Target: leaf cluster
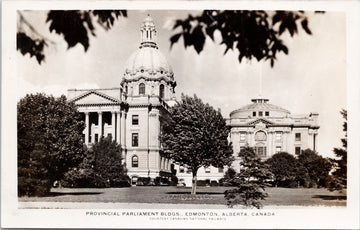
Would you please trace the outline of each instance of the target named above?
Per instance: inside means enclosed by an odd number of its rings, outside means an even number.
[[[244,58],[250,60],[255,57],[257,61],[263,60],[270,60],[271,67],[273,66],[277,53],[282,52],[288,55],[288,49],[281,38],[282,34],[287,30],[293,37],[298,31],[298,22],[300,22],[301,26],[307,34],[312,34],[308,26],[308,20],[304,11],[277,11],[273,12],[261,11],[235,10],[204,10],[201,15],[197,16],[190,15],[185,19],[176,21],[173,30],[180,28],[181,32],[175,34],[170,38],[171,46],[183,36],[184,46],[185,48],[193,46],[197,53],[202,53],[207,35],[214,41],[214,34],[216,31],[220,32],[222,41],[219,43],[225,45],[225,54],[230,50],[238,49],[239,53],[238,59],[240,63]]]
[[[161,139],[164,150],[164,154],[178,162],[188,166],[196,176],[197,168],[210,166],[221,167],[225,165],[229,165],[233,159],[232,154],[232,145],[228,141],[228,135],[230,131],[225,121],[220,112],[215,110],[208,104],[204,104],[201,99],[195,95],[193,97],[182,95],[181,101],[171,108],[169,118],[163,121]]]
[[[106,30],[109,30],[114,24],[115,20],[122,16],[123,17],[127,17],[127,10],[52,10],[48,12],[46,23],[49,23],[49,31],[63,36],[64,39],[68,45],[68,49],[80,44],[84,47],[85,53],[90,46],[89,41],[89,34],[96,36],[93,20],[96,20],[99,25]],[[39,64],[40,64],[45,60],[44,49],[44,45],[48,45],[48,39],[39,34],[31,24],[26,21],[22,15],[21,16],[22,20],[19,22],[26,22],[24,23],[20,23],[20,28],[26,26],[30,28],[30,33],[25,33],[23,29],[19,30],[17,34],[17,49],[24,55],[28,52],[31,57],[35,55]]]

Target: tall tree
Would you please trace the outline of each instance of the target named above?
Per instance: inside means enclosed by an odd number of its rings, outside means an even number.
[[[84,123],[80,114],[73,103],[68,103],[65,96],[56,98],[42,94],[31,94],[26,96],[18,102],[17,112],[18,140],[18,189],[19,195],[42,195],[48,193],[53,182],[61,179],[63,175],[69,168],[77,166],[81,161],[84,154],[83,147],[82,134],[84,127]]]
[[[229,181],[231,184],[236,186],[238,188],[227,190],[225,192],[225,198],[229,207],[232,207],[236,205],[243,205],[246,207],[252,207],[261,208],[262,206],[261,200],[264,200],[268,195],[265,191],[266,180],[271,178],[272,175],[267,166],[256,154],[253,148],[247,147],[240,151],[239,156],[241,159],[240,166],[240,171],[234,178]]]
[[[230,130],[220,112],[216,110],[208,104],[204,104],[201,99],[195,95],[193,97],[182,95],[181,100],[171,108],[169,118],[164,121],[161,139],[164,150],[164,154],[171,158],[177,162],[185,165],[192,170],[193,177],[192,184],[192,194],[196,194],[197,172],[200,167],[207,167],[211,165],[217,167],[222,167],[231,163],[233,159],[232,154],[232,145],[228,141],[228,137]]]
[[[334,152],[338,159],[334,159],[333,161],[335,169],[336,170],[332,173],[333,179],[330,188],[330,190],[342,190],[347,188],[347,110],[343,110],[340,112],[343,117],[345,121],[343,125],[343,130],[345,133],[345,137],[341,139],[343,147],[341,148],[334,148]]]

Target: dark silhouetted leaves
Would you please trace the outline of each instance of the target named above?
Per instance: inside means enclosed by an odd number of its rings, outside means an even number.
[[[47,18],[46,22],[50,22],[50,26],[49,29],[51,32],[54,31],[58,34],[62,34],[65,40],[68,44],[68,48],[73,47],[79,43],[84,47],[85,51],[89,48],[89,41],[88,32],[85,26],[86,23],[90,31],[94,31],[91,21],[89,21],[89,17],[84,15],[88,14],[87,12],[73,11],[50,11]]]
[[[45,40],[37,39],[33,39],[28,36],[24,33],[23,32],[19,32],[18,34],[17,32],[17,48],[21,53],[21,54],[25,55],[29,53],[31,57],[35,56],[39,64],[44,60],[43,49],[44,49],[44,45],[46,45]]]
[[[92,19],[97,18],[97,23],[107,30],[111,28],[114,24],[115,20],[121,16],[123,17],[127,17],[127,10],[90,10],[86,11],[74,10],[67,11],[53,10],[48,12],[46,22],[49,22],[49,28],[50,32],[55,31],[55,33],[63,36],[70,49],[80,43],[86,52],[90,46],[89,41],[89,34],[95,37],[95,28]],[[29,52],[31,56],[36,56],[36,57],[40,65],[45,57],[43,50],[46,38],[34,38],[22,32],[18,32],[17,41],[17,49],[24,55]],[[30,25],[33,30],[34,26]],[[23,26],[21,23],[19,27]],[[35,34],[39,37],[38,33]]]
[[[288,48],[283,43],[279,36],[287,31],[292,37],[298,32],[297,21],[300,20],[303,29],[309,34],[311,34],[305,12],[301,11],[278,11],[274,12],[256,11],[241,11],[237,10],[231,11],[227,10],[223,11],[217,10],[204,10],[200,16],[196,16],[189,15],[185,20],[176,20],[173,29],[181,28],[182,31],[171,37],[171,45],[177,42],[182,35],[185,48],[192,45],[199,54],[203,49],[205,41],[205,34],[214,40],[214,33],[217,29],[221,34],[222,40],[220,44],[225,45],[225,49],[224,54],[235,48],[239,51],[238,61],[241,62],[243,58],[250,60],[254,58],[258,61],[264,59],[269,60],[272,67],[276,58],[276,54],[280,51],[288,54]]]

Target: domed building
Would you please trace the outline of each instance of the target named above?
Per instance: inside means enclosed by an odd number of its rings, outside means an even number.
[[[174,74],[171,67],[164,56],[160,51],[155,41],[156,35],[155,25],[149,15],[143,22],[140,29],[141,33],[141,40],[139,48],[130,56],[126,63],[123,77],[119,88],[97,89],[72,89],[68,90],[68,99],[76,104],[80,112],[84,114],[84,119],[86,127],[83,133],[85,144],[89,146],[99,141],[101,137],[112,136],[110,137],[122,146],[122,157],[127,169],[127,173],[135,182],[138,177],[167,177],[171,176],[171,160],[161,156],[161,148],[159,139],[161,127],[162,118],[168,114],[169,107],[175,103],[175,87]]]
[[[268,99],[259,98],[257,99],[252,99],[252,104],[247,105],[231,112],[227,123],[231,130],[230,137],[233,147],[235,160],[231,166],[238,171],[240,170],[240,161],[238,154],[242,148],[248,146],[254,148],[256,153],[262,158],[266,159],[279,152],[287,152],[294,155],[299,155],[302,149],[310,149],[316,151],[317,136],[319,127],[317,121],[318,117],[318,113],[311,113],[308,115],[293,115],[287,110],[275,105],[269,103]]]

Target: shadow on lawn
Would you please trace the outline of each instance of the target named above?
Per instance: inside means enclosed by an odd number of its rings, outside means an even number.
[[[57,196],[72,195],[98,195],[103,193],[101,192],[51,192],[48,196],[52,197]]]
[[[224,193],[222,192],[196,192],[196,195],[224,195]],[[189,194],[190,196],[191,192],[168,192],[165,194],[172,194],[176,195],[177,194],[181,195],[184,194]]]
[[[311,198],[318,198],[324,200],[346,200],[347,198],[347,196],[345,195],[341,196],[341,195],[336,196],[338,195],[316,195]]]

